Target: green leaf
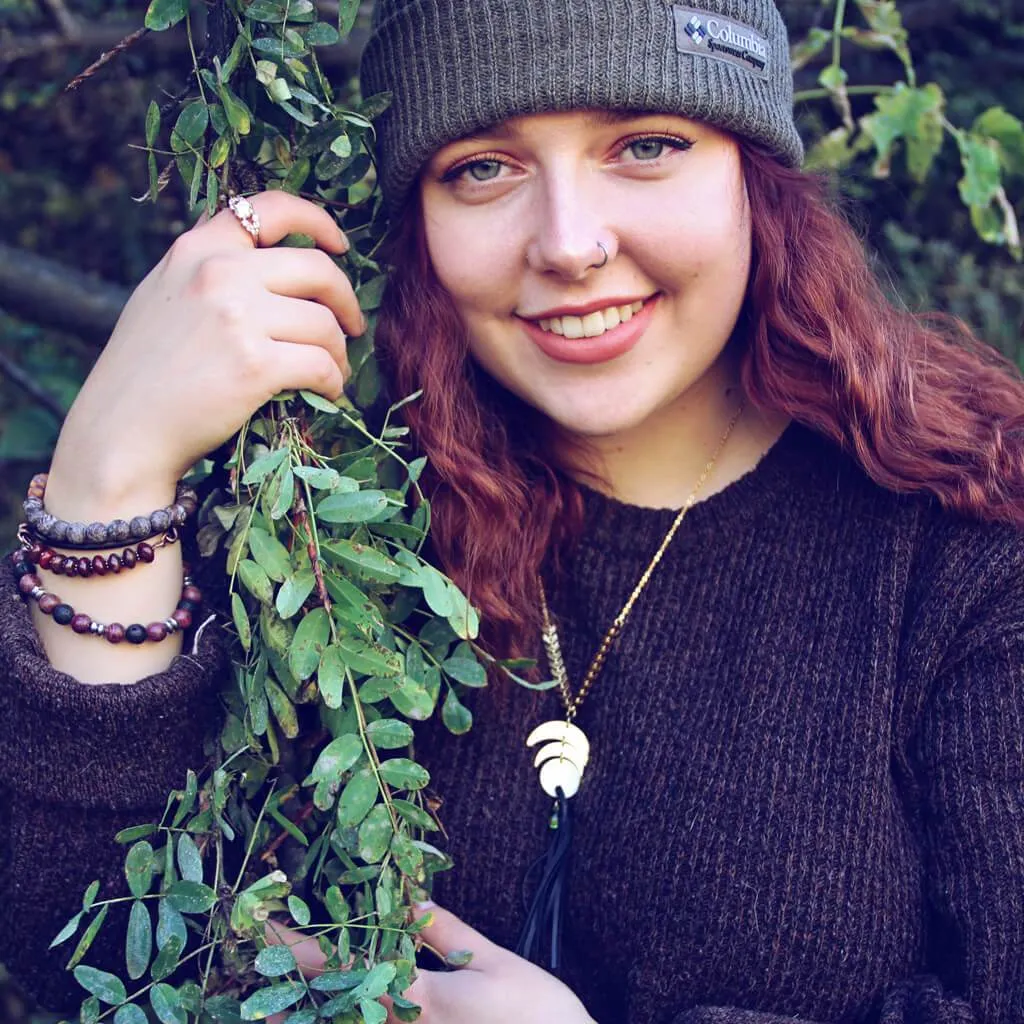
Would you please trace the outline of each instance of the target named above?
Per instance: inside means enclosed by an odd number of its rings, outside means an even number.
[[[299,730],[297,714],[294,706],[282,689],[269,677],[264,682],[264,689],[272,711],[286,738],[293,739],[297,737]]]
[[[197,100],[190,103],[182,110],[177,119],[171,134],[171,148],[175,153],[188,152],[199,147],[200,141],[204,135],[209,122],[209,112],[205,103]]]
[[[115,837],[116,842],[124,844],[135,842],[135,841],[149,836],[158,831],[158,826],[153,823],[149,824],[130,827],[118,832]]]
[[[403,666],[401,655],[395,652],[354,637],[344,637],[337,644],[342,662],[353,670],[367,675],[385,677],[401,675]]]
[[[150,1004],[159,1021],[163,1024],[188,1024],[186,1011],[182,1006],[178,992],[168,984],[161,983],[155,985],[150,991]]]
[[[340,0],[338,14],[338,29],[339,35],[343,38],[349,35],[353,28],[359,11],[359,0]]]
[[[87,953],[106,918],[109,908],[109,904],[103,906],[84,932],[67,965],[67,969],[73,969]]]
[[[76,980],[84,988],[103,1002],[108,1004],[115,1005],[125,1002],[127,998],[127,993],[124,983],[114,975],[95,968],[83,965],[75,968],[73,973]]]
[[[203,876],[202,860],[198,848],[190,835],[184,833],[179,836],[177,843],[177,861],[182,878],[188,881],[197,882],[202,882]]]
[[[381,777],[390,785],[398,789],[409,790],[416,790],[424,788],[429,782],[430,776],[426,769],[408,758],[394,758],[381,762],[379,769]]]
[[[391,702],[401,714],[415,721],[426,721],[434,711],[436,701],[424,684],[413,679],[406,677],[399,688],[389,695]]]
[[[344,924],[349,920],[350,914],[348,904],[338,885],[332,885],[326,891],[324,901],[328,912],[335,923]]]
[[[241,1006],[241,1016],[243,1020],[251,1021],[265,1019],[273,1014],[281,1012],[299,1001],[305,995],[305,987],[302,983],[290,981],[259,990],[244,1001]]]
[[[216,893],[211,887],[197,882],[183,880],[173,884],[167,891],[167,900],[174,908],[184,914],[195,914],[204,913],[210,909],[216,901]]]
[[[286,577],[276,596],[275,605],[278,614],[285,619],[291,618],[298,612],[315,587],[315,577],[312,569],[301,569]]]
[[[180,949],[183,949],[187,941],[187,927],[185,921],[180,912],[171,905],[166,898],[161,898],[158,904],[158,918],[156,932],[156,938],[157,948],[162,951],[172,937],[180,939]]]
[[[384,804],[376,804],[359,826],[358,835],[358,856],[368,863],[378,863],[388,851],[393,833],[391,818],[387,808]]]
[[[226,85],[222,85],[218,92],[230,125],[241,137],[250,134],[252,123],[252,115],[247,105]]]
[[[1001,189],[1001,171],[999,153],[995,145],[989,140],[965,133],[957,139],[960,146],[964,175],[959,184],[959,192],[964,203],[970,207],[987,208]]]
[[[310,27],[305,34],[306,43],[311,46],[326,46],[333,45],[339,42],[340,38],[338,30],[333,26],[327,23],[319,22]]]
[[[394,834],[391,843],[391,851],[396,865],[404,874],[414,877],[420,872],[423,864],[423,855],[408,836],[403,834]]]
[[[127,1004],[118,1008],[113,1019],[114,1024],[148,1024],[148,1020],[143,1010],[137,1004]]]
[[[243,584],[250,593],[263,603],[269,604],[274,600],[273,587],[269,577],[263,568],[250,559],[244,559],[239,562],[237,570]]]
[[[294,955],[289,947],[284,945],[266,946],[257,956],[254,965],[257,972],[266,977],[276,977],[287,974],[297,968],[297,963]]]
[[[366,731],[371,741],[377,749],[396,749],[406,747],[413,742],[413,730],[407,723],[392,719],[381,719],[368,724]]]
[[[291,1014],[285,1019],[284,1024],[316,1024],[318,1017],[317,1010],[308,1008],[297,1011]]]
[[[345,665],[341,649],[337,644],[332,644],[324,651],[320,664],[317,679],[321,695],[328,708],[337,709],[342,707],[346,682]]]
[[[477,688],[486,686],[487,682],[486,672],[484,668],[478,661],[469,658],[453,656],[445,660],[442,664],[442,670],[453,679],[467,686]]]
[[[461,702],[453,689],[449,689],[448,693],[442,707],[442,720],[447,729],[455,735],[462,735],[471,729],[473,721],[471,712]]]
[[[294,475],[314,488],[331,490],[339,487],[342,478],[337,470],[327,467],[299,466],[294,469]]]
[[[397,798],[392,800],[392,805],[398,814],[413,827],[426,831],[438,831],[439,827],[433,817],[425,810],[409,800]]]
[[[341,787],[344,775],[359,762],[365,751],[360,737],[352,732],[341,736],[329,743],[320,754],[309,775],[302,784],[306,786],[315,784],[314,805],[320,810],[326,811],[331,807],[337,794]]]
[[[332,494],[324,498],[316,508],[316,515],[319,520],[330,523],[360,523],[369,521],[386,509],[389,503],[385,493],[377,490],[367,490],[353,493]]]
[[[154,146],[158,135],[161,121],[160,109],[155,101],[151,101],[147,110],[145,122],[145,135],[146,145],[150,147]]]
[[[982,113],[976,120],[971,131],[972,135],[994,139],[998,145],[1003,168],[1006,173],[1011,174],[1024,175],[1024,122],[1009,113],[1002,107],[993,107]]]
[[[79,1020],[81,1024],[98,1024],[101,1010],[100,1000],[94,995],[87,998],[81,1005]]]
[[[241,482],[246,485],[257,484],[274,471],[288,458],[289,452],[288,447],[280,447],[255,459],[247,468],[242,477]]]
[[[153,964],[151,971],[151,975],[154,981],[161,981],[172,974],[176,970],[180,957],[185,945],[185,940],[177,934],[171,934],[167,938]]]
[[[388,1013],[384,1006],[378,1002],[366,999],[360,999],[358,1005],[364,1024],[386,1024]],[[377,966],[386,966],[382,964]]]
[[[243,650],[248,652],[251,646],[251,627],[244,603],[238,593],[232,592],[231,597],[232,618]]]
[[[144,23],[145,27],[153,31],[162,31],[172,27],[187,16],[189,7],[189,0],[152,0],[147,10]]]
[[[48,948],[52,949],[66,941],[75,934],[85,912],[81,910],[71,918],[51,942]]]
[[[125,874],[131,894],[136,898],[140,898],[148,893],[153,879],[155,862],[153,849],[149,842],[142,841],[135,844],[128,852],[125,862]]]
[[[924,181],[942,145],[944,137],[944,114],[945,98],[940,88],[932,82],[919,90],[900,82],[889,92],[875,98],[876,112],[861,119],[861,130],[875,143],[877,158],[873,169],[876,177],[887,177],[890,169],[892,150],[896,141],[902,139],[906,142],[908,169],[917,182]]]
[[[136,981],[144,975],[149,965],[153,945],[152,922],[147,906],[140,899],[132,903],[126,935],[126,965],[129,978]]]
[[[397,563],[373,548],[347,540],[341,539],[321,544],[321,550],[327,556],[332,556],[342,567],[367,578],[386,583],[396,582],[402,578],[405,572]]]
[[[283,582],[291,571],[289,552],[280,541],[261,528],[255,527],[250,530],[248,540],[250,550],[254,559],[264,570],[270,578],[276,582]]]
[[[330,145],[330,152],[336,156],[343,160],[351,156],[352,150],[352,144],[351,139],[348,135],[343,133],[335,138]]]
[[[341,411],[339,407],[322,396],[314,392],[306,390],[300,390],[300,395],[310,406],[318,411],[333,415],[337,415]]]
[[[383,962],[374,966],[369,972],[356,991],[361,999],[377,999],[386,994],[388,987],[395,978],[397,972],[397,968],[394,962]]]
[[[300,898],[294,895],[289,895],[287,902],[289,910],[295,923],[301,927],[305,927],[310,923],[311,917],[310,907]]]
[[[288,665],[298,680],[309,679],[317,669],[330,637],[330,619],[326,610],[321,606],[310,611],[304,616],[296,630],[288,656]]]
[[[375,777],[369,769],[362,769],[349,780],[341,794],[338,804],[337,815],[337,825],[342,828],[358,826],[366,816],[376,801],[379,794],[379,788]]]
[[[419,578],[427,604],[436,615],[443,617],[449,616],[455,610],[449,584],[443,575],[431,566],[423,565],[419,573]]]

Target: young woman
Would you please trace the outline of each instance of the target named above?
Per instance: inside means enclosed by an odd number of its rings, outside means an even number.
[[[1024,382],[958,325],[893,309],[870,276],[860,244],[799,165],[785,29],[769,0],[568,0],[561,2],[386,0],[378,5],[363,68],[364,92],[394,94],[380,128],[383,188],[394,218],[392,277],[376,335],[395,395],[425,389],[407,416],[429,465],[436,556],[484,612],[486,644],[497,654],[545,654],[559,691],[487,693],[470,734],[458,741],[425,727],[418,748],[440,793],[456,869],[440,881],[430,941],[477,954],[468,969],[422,973],[413,990],[428,1023],[505,1022],[1010,1024],[1024,1018]],[[336,397],[346,375],[345,338],[364,329],[349,283],[322,252],[271,248],[289,231],[309,232],[327,254],[347,245],[324,212],[283,193],[266,193],[187,232],[137,290],[63,428],[44,497],[50,515],[100,524],[167,505],[180,475],[280,388],[305,387]],[[20,598],[10,569],[2,609],[3,879],[1,956],[51,1002],[69,998],[47,944],[93,876],[116,888],[122,851],[104,837],[161,809],[166,791],[201,760],[202,728],[227,655],[212,626],[156,643],[112,645],[71,632]],[[535,860],[544,852],[552,794],[573,811],[574,835],[558,976],[518,955]],[[63,598],[103,622],[162,620],[181,592],[181,559],[168,547],[143,572],[58,581]],[[555,743],[538,777],[526,739]]]

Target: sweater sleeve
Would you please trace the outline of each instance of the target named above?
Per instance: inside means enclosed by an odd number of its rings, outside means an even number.
[[[61,1012],[76,1007],[85,994],[64,969],[75,942],[48,950],[53,937],[80,906],[84,890],[94,878],[101,881],[101,899],[127,893],[123,872],[124,847],[114,842],[113,836],[124,827],[159,820],[170,791],[183,785],[187,770],[204,765],[204,739],[217,717],[216,684],[227,668],[227,643],[214,622],[199,630],[190,650],[174,661],[167,671],[130,685],[84,685],[50,666],[27,609],[20,597],[6,558],[0,569],[0,765],[0,959],[43,1007]],[[86,962],[118,971],[126,919],[111,912]]]
[[[913,627],[905,673],[917,676],[922,695],[904,749],[896,757],[901,795],[914,820],[922,852],[924,889],[928,908],[928,961],[921,976],[903,980],[884,993],[867,1019],[873,1024],[1020,1024],[1024,1019],[1024,544],[1019,533],[995,528],[977,533],[965,530],[937,545],[941,566],[921,586],[926,594]],[[670,1024],[832,1024],[827,1022],[728,1007],[696,1007],[674,1015]]]

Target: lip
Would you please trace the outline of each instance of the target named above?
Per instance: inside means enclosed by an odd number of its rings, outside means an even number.
[[[527,334],[537,347],[548,357],[558,362],[578,364],[599,364],[618,358],[631,350],[639,342],[649,324],[661,294],[657,293],[644,302],[644,307],[629,320],[598,337],[571,340],[541,329],[537,324],[524,319],[522,323]],[[572,313],[563,313],[562,315],[581,315]],[[604,309],[603,305],[595,309]]]
[[[520,315],[520,319],[535,321],[564,316],[577,316],[582,317],[594,312],[607,309],[615,306],[619,307],[632,304],[638,301],[646,303],[652,299],[653,295],[639,296],[634,295],[629,297],[614,297],[598,299],[586,304],[578,305],[566,305],[549,309],[529,316]]]

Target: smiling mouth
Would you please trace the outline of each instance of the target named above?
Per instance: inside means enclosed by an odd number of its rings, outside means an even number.
[[[596,338],[628,321],[643,308],[644,302],[639,300],[632,303],[619,306],[613,306],[593,312],[581,317],[569,315],[533,321],[544,331],[571,340]]]

